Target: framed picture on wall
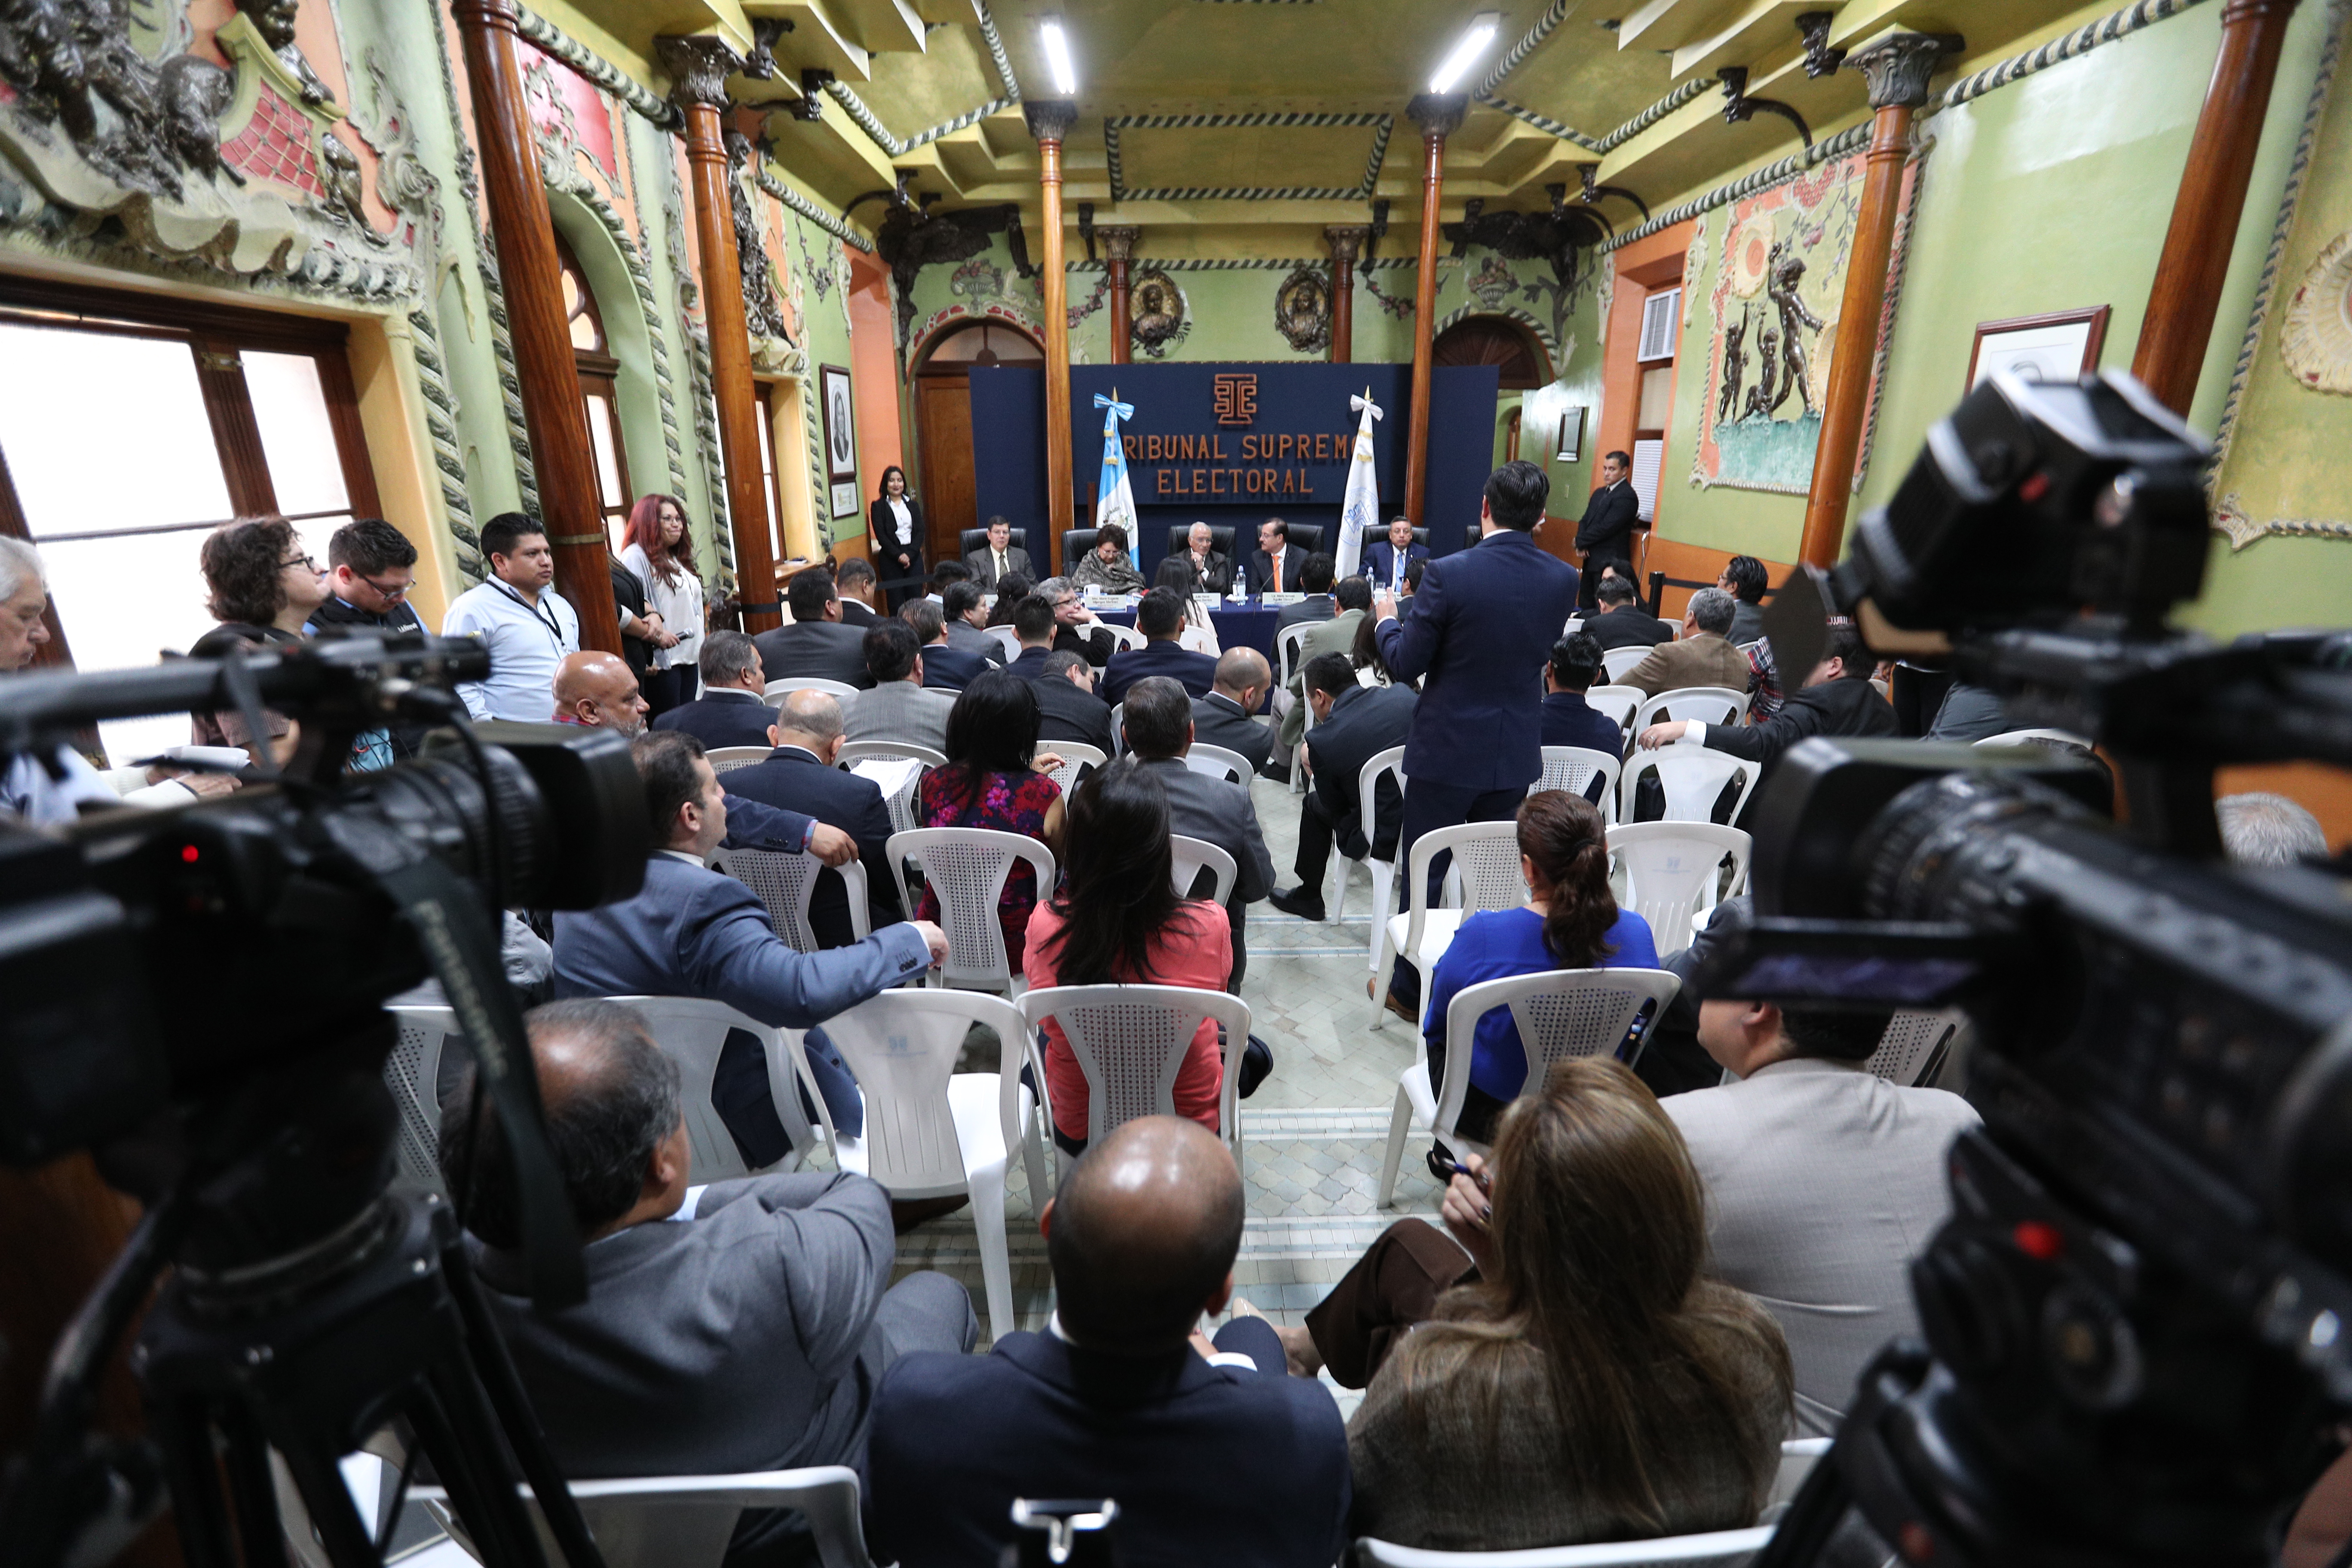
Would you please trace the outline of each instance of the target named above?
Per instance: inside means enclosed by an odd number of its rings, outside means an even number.
[[[2096,370],[2111,309],[2104,306],[1978,323],[1966,383],[1969,391],[1995,370],[2009,370],[2029,379],[2070,381]]]
[[[828,479],[835,483],[850,481],[854,491],[856,476],[856,447],[851,378],[847,368],[827,364],[820,366],[819,373]]]
[[[829,516],[835,520],[857,514],[861,508],[861,493],[855,479],[831,483],[830,488]]]
[[[1580,461],[1581,437],[1586,410],[1580,405],[1570,405],[1562,409],[1555,451],[1558,460],[1571,462]]]

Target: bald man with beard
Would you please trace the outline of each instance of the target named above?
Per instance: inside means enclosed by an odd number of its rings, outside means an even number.
[[[1117,1499],[1116,1550],[1127,1568],[1192,1568],[1203,1563],[1255,1568],[1328,1568],[1343,1550],[1350,1489],[1344,1427],[1330,1395],[1317,1383],[1291,1377],[1274,1328],[1243,1303],[1212,1342],[1197,1325],[1228,1305],[1245,1207],[1240,1173],[1217,1135],[1181,1117],[1131,1120],[1097,1142],[1072,1168],[1042,1216],[1059,1305],[1045,1331],[1007,1334],[985,1358],[917,1352],[886,1372],[877,1394],[869,1456],[870,1547],[877,1561],[992,1568],[1013,1534],[1009,1510],[1014,1498]]]

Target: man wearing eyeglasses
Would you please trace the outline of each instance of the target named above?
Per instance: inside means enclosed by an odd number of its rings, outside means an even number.
[[[424,631],[420,618],[405,600],[415,576],[416,549],[395,527],[381,519],[361,519],[336,531],[328,542],[330,598],[314,611],[303,630],[313,635],[326,626],[347,626],[398,631]]]

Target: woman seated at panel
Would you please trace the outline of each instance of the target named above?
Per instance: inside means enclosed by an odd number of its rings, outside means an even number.
[[[1226,914],[1215,902],[1179,899],[1173,889],[1167,795],[1160,780],[1130,757],[1082,779],[1071,795],[1063,887],[1032,916],[1025,976],[1032,992],[1050,986],[1130,983],[1223,990],[1231,970],[1231,932]],[[1047,1020],[1045,1060],[1056,1143],[1069,1155],[1083,1152],[1087,1138],[1089,1086],[1058,1022]],[[1215,1021],[1202,1021],[1172,1084],[1174,1111],[1218,1131],[1223,1066]]]
[[[1086,552],[1069,575],[1080,588],[1092,587],[1112,594],[1139,594],[1145,591],[1145,584],[1139,570],[1128,556],[1128,540],[1124,529],[1117,523],[1105,523],[1098,530],[1095,546]]]
[[[956,699],[945,729],[947,764],[926,773],[918,789],[919,826],[982,828],[1027,836],[1060,854],[1065,808],[1059,787],[1048,774],[1062,760],[1052,753],[1036,754],[1041,712],[1029,683],[1001,669],[992,669],[974,679]],[[1014,860],[999,898],[998,911],[1009,967],[1017,973],[1023,965],[1025,936],[1038,896],[1035,869],[1025,860]],[[938,922],[941,917],[937,891],[926,886],[917,918]]]
[[[1706,1532],[1750,1526],[1769,1499],[1793,1400],[1791,1361],[1778,1324],[1750,1296],[1700,1276],[1706,1247],[1702,1184],[1679,1132],[1646,1087],[1619,1063],[1593,1058],[1557,1063],[1543,1087],[1515,1100],[1503,1115],[1491,1163],[1473,1158],[1446,1191],[1442,1217],[1452,1241],[1423,1220],[1400,1220],[1309,1316],[1307,1329],[1279,1329],[1297,1371],[1312,1373],[1326,1353],[1338,1382],[1370,1386],[1349,1428],[1355,1497],[1349,1532],[1429,1550],[1489,1552]],[[1419,1300],[1400,1300],[1400,1279],[1419,1283]]]
[[[1165,557],[1157,568],[1153,587],[1168,587],[1184,598],[1186,619],[1178,639],[1181,648],[1215,658],[1223,651],[1210,618],[1198,613],[1193,596],[1199,579],[1183,555]]]

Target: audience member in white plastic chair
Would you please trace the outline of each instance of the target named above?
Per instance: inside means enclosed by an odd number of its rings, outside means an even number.
[[[742,1474],[824,1465],[863,1466],[873,1389],[894,1362],[914,1352],[970,1352],[979,1330],[966,1289],[942,1273],[919,1271],[892,1285],[895,1247],[888,1194],[867,1177],[840,1173],[768,1174],[688,1187],[689,1142],[676,1063],[657,1048],[635,1009],[596,998],[537,1008],[526,1020],[551,1152],[584,1238],[589,1299],[557,1314],[533,1310],[504,1131],[495,1115],[469,1126],[470,1081],[451,1098],[439,1149],[450,1192],[471,1191],[467,1246],[497,1322],[562,1471],[572,1478]],[[788,1560],[799,1516],[782,1511],[745,1516],[730,1549],[730,1562]]]
[[[1773,1488],[1793,1396],[1790,1352],[1769,1313],[1745,1293],[1700,1277],[1707,1247],[1703,1188],[1682,1140],[1653,1095],[1622,1066],[1601,1058],[1557,1063],[1541,1089],[1517,1100],[1504,1115],[1491,1163],[1473,1155],[1444,1193],[1442,1232],[1423,1219],[1398,1220],[1297,1329],[1277,1329],[1297,1373],[1327,1365],[1339,1383],[1369,1388],[1349,1432],[1356,1493],[1350,1532],[1430,1550],[1500,1551],[1703,1532],[1753,1525]]]
[[[950,763],[924,774],[918,790],[918,826],[924,827],[969,827],[1023,834],[1060,856],[1066,804],[1050,773],[1063,763],[1059,754],[1037,750],[1042,714],[1031,684],[1006,670],[991,670],[979,677],[957,697],[948,722],[944,752]],[[1036,888],[1037,873],[1026,861],[1015,861],[999,895],[999,916],[1008,963],[1017,968],[1022,963],[1032,912],[1045,890]],[[941,910],[937,890],[926,883],[917,913],[924,921],[940,920]]]
[[[1897,729],[1894,710],[1869,684],[1875,662],[1855,626],[1843,622],[1831,625],[1822,655],[1801,689],[1789,699],[1776,716],[1759,724],[1733,726],[1675,720],[1650,725],[1636,737],[1637,745],[1650,749],[1677,742],[1699,744],[1766,764],[1765,782],[1769,782],[1772,765],[1786,750],[1810,735],[1895,737]]]

